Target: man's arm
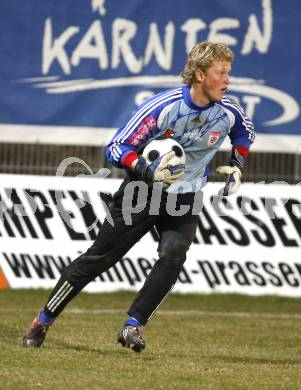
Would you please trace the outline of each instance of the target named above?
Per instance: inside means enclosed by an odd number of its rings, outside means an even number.
[[[184,172],[173,174],[167,168],[168,162],[175,156],[175,152],[170,152],[160,158],[157,159],[151,163],[147,163],[143,156],[138,153],[153,135],[154,136],[158,130],[155,125],[156,123],[154,117],[150,117],[138,124],[138,128],[133,130],[134,131],[127,136],[123,136],[126,132],[125,128],[119,129],[106,149],[106,153],[108,158],[114,166],[125,169],[133,173],[136,178],[144,181],[149,184],[156,182],[162,182],[164,186],[168,186],[180,178],[184,173]],[[150,131],[151,128],[153,132]]]
[[[234,114],[235,120],[233,127],[232,127],[229,135],[232,145],[232,153],[228,165],[218,167],[217,172],[225,176],[226,185],[219,191],[219,195],[224,196],[232,195],[237,192],[240,186],[243,169],[250,150],[251,145],[254,141],[256,135],[254,129],[254,125],[244,112],[241,106],[234,102],[227,99],[223,99],[224,105]]]

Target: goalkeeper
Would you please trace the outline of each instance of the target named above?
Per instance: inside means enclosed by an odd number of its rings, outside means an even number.
[[[108,158],[113,165],[126,171],[126,178],[119,189],[107,203],[114,224],[106,218],[93,245],[63,270],[61,277],[51,293],[47,302],[23,337],[23,347],[40,347],[49,328],[65,307],[86,285],[121,259],[137,241],[155,226],[159,235],[158,258],[141,289],[128,310],[128,315],[117,337],[118,343],[140,353],[145,347],[145,341],[142,334],[142,328],[148,321],[175,284],[189,248],[195,236],[198,215],[193,208],[194,199],[206,182],[207,178],[208,165],[226,138],[230,138],[232,145],[232,153],[228,165],[220,167],[216,170],[226,178],[226,182],[220,193],[221,197],[231,195],[238,190],[245,161],[255,136],[252,122],[248,119],[243,110],[237,103],[225,95],[228,87],[233,53],[225,44],[204,42],[195,45],[190,52],[182,75],[184,86],[162,92],[146,100],[131,116],[126,124],[118,130],[106,150]],[[172,137],[180,143],[185,150],[186,158],[185,171],[172,176],[167,168],[168,162],[173,156],[173,151],[153,163],[147,164],[140,152],[148,142],[159,137]],[[134,180],[141,180],[148,185],[147,203],[141,212],[133,213],[131,226],[126,223],[122,209],[124,195],[127,184]],[[154,188],[152,184],[159,180],[165,186],[159,201],[158,216],[149,212]],[[182,205],[188,206],[189,210],[182,216],[169,214],[166,206],[168,196],[174,196],[178,208]],[[136,205],[139,199],[138,186],[131,204]],[[179,179],[187,185],[179,186]]]

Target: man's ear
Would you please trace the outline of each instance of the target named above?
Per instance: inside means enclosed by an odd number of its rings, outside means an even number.
[[[195,72],[195,80],[199,82],[203,82],[203,81],[205,77],[205,73],[200,69],[196,69]]]

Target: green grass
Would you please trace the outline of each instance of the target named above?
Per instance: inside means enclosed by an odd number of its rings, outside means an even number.
[[[41,290],[6,290],[0,292],[0,389],[7,389],[131,389],[301,389],[301,299],[273,297],[250,297],[238,295],[170,295],[144,330],[147,347],[143,353],[137,354],[116,344],[116,336],[126,316],[125,312],[135,294],[125,292],[110,294],[80,294],[69,306],[50,330],[45,343],[41,349],[23,349],[21,341],[23,332],[47,298],[49,291]],[[83,309],[83,312],[74,312],[76,308]]]

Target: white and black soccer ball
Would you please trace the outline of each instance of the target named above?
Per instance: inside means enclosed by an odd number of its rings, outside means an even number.
[[[175,140],[171,138],[164,138],[162,139],[157,139],[153,140],[147,144],[142,153],[142,155],[145,159],[147,163],[151,164],[152,163],[159,158],[163,157],[166,154],[171,151],[175,151],[175,155],[168,163],[167,168],[171,173],[172,175],[185,171],[186,158],[184,150],[182,146]]]

